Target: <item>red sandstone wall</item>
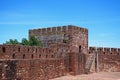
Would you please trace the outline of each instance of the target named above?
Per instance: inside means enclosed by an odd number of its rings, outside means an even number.
[[[64,64],[66,54],[69,52],[69,46],[63,43],[64,44],[57,44],[51,45],[51,48],[44,48],[28,46],[12,45],[0,45],[0,75],[0,79],[4,79],[6,78],[10,79],[27,80],[45,80],[51,78],[57,77],[65,75],[66,72],[65,63]],[[9,70],[9,69],[7,70],[5,66],[7,66],[8,64],[8,68],[12,68]],[[10,76],[13,75],[15,76]]]
[[[64,59],[65,61],[64,60],[65,64],[66,72],[71,74],[74,75],[84,74],[85,72],[85,67],[86,59],[86,55],[85,54],[73,53],[68,53],[67,56],[66,55]]]
[[[69,25],[67,26],[54,27],[50,28],[39,29],[29,30],[29,36],[32,35],[34,35],[38,37],[38,39],[41,38],[40,40],[41,40],[43,44],[46,44],[45,42],[47,42],[47,44],[48,46],[46,47],[51,47],[55,50],[56,50],[55,56],[57,57],[61,57],[59,55],[63,54],[61,55],[65,57],[63,57],[65,61],[66,71],[71,73],[74,74],[80,74],[85,73],[85,68],[86,58],[84,54],[87,54],[88,52],[88,30],[85,28],[81,28],[76,26]],[[61,46],[56,45],[56,42],[59,43],[64,43],[68,46],[65,46],[67,47]],[[66,55],[64,54],[69,53]],[[55,45],[53,45],[54,43]],[[53,47],[54,46],[54,48]]]
[[[69,52],[69,46],[65,44],[55,44],[53,45],[49,48],[42,48],[34,46],[35,47],[30,46],[26,46],[14,45],[0,45],[0,59],[37,59],[46,58],[44,59],[49,58],[59,58],[57,57],[61,58],[62,57]]]
[[[71,52],[80,53],[82,53],[87,54],[88,52],[88,30],[86,28],[82,28],[74,26],[70,26],[69,25],[68,30],[66,33],[69,37],[68,36],[68,41],[67,42],[69,43],[67,43],[70,47]]]
[[[78,54],[78,68],[77,73],[80,74],[84,74],[85,72],[85,70],[86,58],[87,57],[86,54]]]
[[[30,59],[28,60],[0,60],[0,80],[47,80],[53,78],[59,77],[65,75],[66,75],[65,70],[65,66],[63,64],[63,60],[61,59],[36,59],[30,60]]]
[[[89,50],[89,54],[95,54],[96,56],[97,59],[97,55],[96,54],[98,54],[98,62],[97,61],[95,65],[98,63],[98,65],[99,71],[104,71],[111,72],[112,70],[112,72],[116,71],[120,71],[120,49],[118,48],[106,48],[100,47],[98,48],[94,47],[90,47]]]

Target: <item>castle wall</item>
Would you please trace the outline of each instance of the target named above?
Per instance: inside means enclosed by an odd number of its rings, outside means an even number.
[[[97,59],[97,53],[98,55],[98,62],[94,62],[96,63],[95,65],[97,68],[97,63],[98,65],[99,72],[100,71],[104,71],[109,72],[120,71],[120,49],[118,48],[109,48],[97,47],[99,48],[95,47],[90,47],[89,50],[89,54],[95,54],[96,56],[96,61]]]
[[[85,67],[86,59],[86,55],[85,54],[73,53],[68,53],[66,57],[65,55],[64,61],[65,59],[65,64],[66,72],[71,74],[74,75],[84,74],[85,72]]]
[[[87,54],[88,52],[88,30],[85,28],[83,28],[71,25],[67,25],[69,26],[62,26],[58,27],[46,28],[39,29],[29,30],[29,36],[34,35],[41,41],[44,46],[42,47],[51,47],[51,43],[53,46],[53,44],[58,43],[64,43],[69,46],[68,49],[68,55],[65,56],[67,57],[64,57],[66,64],[65,62],[66,70],[66,71],[71,73],[74,74],[80,74],[85,73],[85,68],[86,58],[84,54]],[[62,50],[65,50],[61,48],[61,49],[56,50],[59,52]],[[59,56],[60,53],[55,53]]]
[[[61,44],[55,44],[51,45],[51,48],[42,48],[34,46],[33,47],[31,46],[12,45],[0,45],[0,57],[1,63],[6,64],[7,64],[6,61],[10,61],[10,63],[13,61],[17,61],[16,67],[17,65],[18,69],[22,64],[24,64],[24,62],[29,63],[32,61],[34,62],[35,60],[37,63],[37,59],[39,61],[48,62],[49,65],[49,61],[52,62],[53,60],[56,61],[59,59],[62,59],[62,65],[64,68],[64,73],[69,73],[74,75],[79,74],[80,74],[84,73],[85,61],[85,55],[83,54],[75,53],[71,52],[70,48],[71,47],[63,43],[59,43]],[[38,69],[39,71],[39,68],[37,68],[36,64],[33,64],[34,68]],[[26,67],[24,68],[28,67],[29,69],[29,64],[25,64],[27,66],[23,66],[23,68]],[[20,62],[21,64],[17,63]],[[29,76],[31,75],[26,74]]]
[[[69,46],[65,44],[55,44],[50,47],[52,48],[42,48],[35,46],[31,47],[33,46],[29,46],[15,45],[0,45],[0,59],[39,59],[43,58],[41,59],[52,58],[60,58],[64,55],[69,52]]]
[[[76,62],[78,66],[77,73],[80,74],[84,74],[85,72],[85,66],[87,57],[86,54],[80,54],[76,55],[78,56],[78,63]],[[76,58],[75,57],[75,59],[76,59]]]
[[[29,36],[33,35],[42,42],[43,46],[43,48],[35,46],[31,46],[13,45],[0,45],[0,79],[5,80],[48,80],[48,79],[57,77],[62,76],[67,74],[65,73],[69,73],[74,75],[78,74],[89,73],[87,72],[104,71],[111,72],[116,71],[120,71],[120,49],[116,48],[112,48],[94,47],[89,47],[89,50],[88,47],[88,29],[84,28],[82,28],[75,26],[69,25],[67,26],[62,26],[58,27],[46,28],[39,29],[29,30]],[[90,71],[89,69],[90,67]]]
[[[11,80],[15,79],[19,80],[23,79],[21,80],[46,80],[48,79],[57,77],[62,76],[66,74],[66,70],[64,62],[64,55],[66,55],[69,50],[68,51],[68,46],[64,44],[55,44],[50,47],[52,48],[42,48],[34,46],[29,46],[11,45],[0,45],[0,80],[2,79],[3,80],[8,79],[6,80]]]
[[[18,59],[14,60],[8,60],[2,59],[4,60],[0,60],[0,80],[47,80],[53,78],[59,77],[65,75],[66,75],[65,68],[63,64],[64,64],[62,59],[32,59],[34,60],[27,59],[23,60],[25,59],[17,60]]]

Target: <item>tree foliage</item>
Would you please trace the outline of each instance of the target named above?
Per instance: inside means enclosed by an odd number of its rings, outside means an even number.
[[[36,36],[30,36],[29,41],[29,45],[32,46],[41,46],[40,41],[36,40],[38,39],[34,37]]]
[[[42,46],[41,42],[36,38],[34,37],[36,36],[30,36],[29,40],[25,39],[27,38],[22,38],[22,41],[20,42],[19,43],[17,39],[10,39],[9,41],[5,41],[7,42],[3,44],[15,44],[22,45],[35,46]]]
[[[20,41],[19,43],[17,39],[9,39],[9,41],[6,41],[5,45],[6,44],[20,44]]]
[[[21,44],[24,45],[29,45],[29,41],[25,38],[22,38],[22,40]]]

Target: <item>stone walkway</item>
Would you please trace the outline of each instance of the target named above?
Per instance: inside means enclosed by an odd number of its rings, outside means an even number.
[[[87,74],[81,75],[77,75],[75,76],[69,75],[58,78],[52,79],[49,80],[120,80],[120,72],[101,72],[97,73],[94,73],[86,75]]]

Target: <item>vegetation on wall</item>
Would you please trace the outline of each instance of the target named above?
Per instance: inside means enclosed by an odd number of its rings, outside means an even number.
[[[40,41],[36,38],[34,37],[36,36],[30,36],[29,41],[29,45],[32,46],[42,46]]]
[[[22,38],[21,44],[24,45],[29,45],[29,41],[25,38]]]
[[[41,42],[36,38],[34,37],[36,36],[30,36],[29,40],[25,39],[27,38],[22,38],[22,41],[20,42],[16,39],[9,39],[9,41],[7,41],[3,44],[13,44],[22,45],[35,46],[42,46]]]
[[[6,44],[20,44],[20,41],[19,43],[17,39],[9,39],[9,41],[6,41],[5,45]]]

